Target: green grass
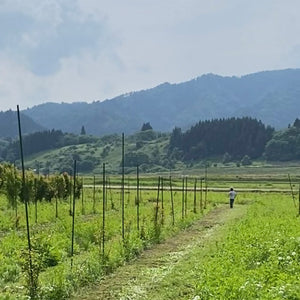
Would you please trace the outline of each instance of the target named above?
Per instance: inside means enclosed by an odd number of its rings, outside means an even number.
[[[80,287],[97,280],[107,272],[111,272],[118,266],[138,255],[143,249],[154,243],[160,242],[169,236],[184,228],[203,215],[199,208],[199,197],[197,203],[197,213],[193,213],[193,194],[188,192],[186,213],[182,219],[182,193],[174,191],[175,215],[175,226],[172,225],[170,193],[164,192],[164,210],[160,196],[157,224],[154,223],[157,191],[145,191],[141,193],[140,214],[140,231],[137,230],[137,225],[135,199],[136,193],[126,191],[124,196],[125,204],[125,238],[122,242],[121,231],[121,209],[120,202],[121,196],[119,190],[108,190],[107,195],[107,205],[105,231],[105,257],[102,256],[102,192],[98,188],[96,192],[95,214],[93,208],[93,189],[84,189],[83,207],[81,198],[76,201],[74,259],[73,269],[70,268],[71,231],[72,219],[69,213],[69,200],[58,202],[58,218],[55,217],[55,203],[44,202],[38,203],[38,216],[36,224],[34,203],[29,205],[29,215],[33,253],[33,265],[39,276],[39,294],[41,299],[62,299],[69,296],[73,291]],[[28,285],[26,281],[26,254],[27,244],[25,227],[24,204],[18,203],[18,228],[16,229],[15,211],[7,208],[5,196],[1,196],[0,227],[1,240],[0,253],[1,262],[0,275],[0,297],[7,299],[26,298],[26,289]],[[206,212],[212,208],[212,204],[208,204]]]
[[[29,205],[29,214],[32,240],[34,265],[39,271],[40,288],[39,293],[41,299],[62,299],[69,296],[77,289],[100,279],[105,273],[110,272],[120,265],[134,257],[150,245],[164,240],[203,216],[200,210],[200,191],[197,192],[197,213],[193,212],[194,195],[192,188],[187,194],[187,206],[186,213],[182,219],[182,194],[180,190],[174,191],[175,215],[175,226],[172,226],[170,192],[164,190],[164,210],[162,210],[161,191],[158,215],[158,224],[154,226],[157,191],[145,190],[141,192],[140,215],[140,231],[137,231],[136,206],[135,205],[136,191],[125,189],[125,238],[123,243],[121,235],[121,197],[120,190],[107,189],[107,204],[105,232],[105,257],[102,256],[102,188],[96,187],[95,213],[93,207],[93,188],[84,188],[83,198],[76,201],[74,262],[73,269],[70,268],[71,222],[69,199],[58,202],[58,218],[55,217],[55,202],[38,202],[38,217],[36,223],[34,203]],[[290,195],[275,193],[258,193],[240,192],[235,204],[250,204],[247,217],[225,226],[216,238],[200,249],[193,252],[188,259],[186,265],[177,266],[174,271],[162,284],[162,290],[157,290],[149,299],[192,299],[198,295],[201,299],[243,299],[236,296],[240,294],[246,299],[253,297],[266,297],[266,293],[272,292],[274,300],[282,291],[278,287],[283,286],[288,299],[295,299],[292,290],[298,295],[299,291],[294,283],[299,277],[300,268],[289,269],[296,258],[299,264],[299,218],[295,218],[296,210]],[[17,230],[14,210],[8,208],[6,198],[2,195],[0,199],[0,236],[1,240],[0,253],[1,264],[0,271],[0,299],[26,299],[26,272],[24,272],[24,254],[27,248],[24,211],[24,205],[19,203],[18,209]],[[228,203],[228,192],[208,192],[208,206],[205,213],[220,203]],[[282,182],[265,180],[255,182],[251,180],[240,182],[240,187],[265,186],[271,183],[273,187],[281,186]],[[157,176],[142,176],[141,183],[147,186],[157,185]],[[213,186],[230,186],[230,178],[208,181]],[[174,179],[174,187],[182,187],[182,177]],[[135,186],[135,177],[130,177],[125,182]],[[163,289],[170,291],[162,298],[154,298],[163,293]],[[113,177],[112,183],[120,184],[120,177]],[[193,180],[188,179],[188,187],[193,188]],[[85,184],[91,184],[92,177],[84,180]],[[270,276],[267,282],[263,280]],[[204,202],[205,192],[202,196]],[[99,178],[97,183],[101,185]]]
[[[254,204],[249,207],[246,217],[225,225],[208,243],[190,253],[179,265],[175,266],[171,274],[149,292],[147,299],[300,299],[300,227],[299,220],[296,216],[296,210],[290,198],[280,194],[276,195],[268,195],[264,194],[258,196]]]

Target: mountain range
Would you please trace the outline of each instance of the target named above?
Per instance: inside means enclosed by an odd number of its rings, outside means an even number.
[[[40,128],[59,129],[65,132],[71,132],[79,134],[83,125],[86,133],[98,136],[108,134],[124,132],[128,134],[138,131],[144,122],[149,122],[155,131],[169,132],[176,126],[185,130],[198,121],[219,118],[240,117],[247,116],[259,119],[265,124],[280,129],[286,127],[300,116],[300,69],[285,69],[287,70],[266,71],[247,75],[240,77],[227,77],[211,74],[207,74],[186,82],[175,84],[165,83],[153,88],[130,93],[102,101],[95,101],[91,103],[82,102],[70,103],[44,103],[22,111],[22,114],[31,119]],[[0,113],[0,123],[2,115]]]

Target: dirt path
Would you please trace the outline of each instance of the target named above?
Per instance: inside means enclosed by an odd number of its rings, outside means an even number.
[[[202,219],[196,222],[190,227],[171,238],[158,245],[154,245],[151,249],[145,251],[135,260],[119,268],[112,274],[104,278],[99,284],[80,291],[73,299],[82,299],[86,300],[99,299],[147,299],[147,290],[151,289],[151,286],[157,285],[164,277],[171,273],[175,265],[179,263],[190,252],[195,248],[209,241],[212,235],[217,234],[219,228],[228,221],[239,218],[246,212],[246,206],[240,205],[236,205],[234,209],[230,210],[227,205],[222,205],[212,211]]]

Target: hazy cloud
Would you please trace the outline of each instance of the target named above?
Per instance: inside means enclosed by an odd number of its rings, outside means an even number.
[[[85,51],[94,51],[101,46],[101,39],[104,35],[104,25],[101,20],[97,21],[82,14],[74,3],[75,1],[67,1],[68,5],[63,1],[26,1],[26,5],[18,1],[16,6],[6,4],[4,8],[0,10],[0,49],[5,53],[20,63],[26,65],[35,75],[50,75],[59,71],[62,59],[71,56],[79,56]]]
[[[114,0],[110,1],[96,0],[0,0],[0,109],[15,108],[16,104],[26,107],[48,101],[85,101],[102,100],[130,91],[148,88],[166,81],[173,82],[184,81],[211,72],[223,75],[240,75],[268,69],[295,68],[300,66],[300,20],[298,16],[300,2],[296,0],[256,0],[252,1],[238,0],[183,0],[132,0],[128,1]]]

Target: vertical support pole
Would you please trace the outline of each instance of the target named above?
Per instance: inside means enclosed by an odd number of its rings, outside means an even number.
[[[38,213],[37,212],[37,180],[38,179],[34,178],[34,194],[35,210],[35,223],[37,224]]]
[[[105,219],[106,201],[106,187],[105,182],[106,178],[105,169],[105,163],[103,163],[103,204],[102,211],[103,209],[102,228],[102,256],[104,259],[105,249]]]
[[[84,202],[84,178],[82,177],[81,181],[82,187],[81,200],[82,204],[81,202],[82,206],[82,215],[86,214],[85,213]]]
[[[188,179],[186,175],[185,177],[185,218],[187,215],[187,199],[188,189],[187,191],[188,187],[187,188]]]
[[[155,215],[155,225],[157,225],[158,221],[158,216],[159,204],[159,200],[160,184],[161,178],[159,175],[158,179],[158,183],[157,194],[156,204]]]
[[[21,125],[20,118],[19,105],[17,105],[17,112],[18,124],[19,134],[20,154],[21,158],[22,174],[22,191],[21,196],[25,206],[26,223],[27,237],[28,248],[29,262],[29,271],[31,290],[35,289],[34,288],[33,270],[32,259],[32,252],[30,234],[29,222],[28,209],[28,194],[26,186],[25,170],[24,163],[23,147],[22,138]]]
[[[137,184],[136,182],[137,188],[136,202],[137,212],[137,229],[139,232],[140,228],[140,214],[139,210],[140,202],[140,197],[139,180],[139,165],[137,165]]]
[[[69,215],[72,216],[72,178],[70,175],[69,180],[70,178],[69,183],[69,193],[70,191],[69,200]]]
[[[125,157],[124,152],[124,133],[122,133],[122,173],[121,190],[121,197],[122,215],[122,239],[124,242],[125,238],[125,231],[124,224],[125,220],[124,203],[124,188],[125,170],[124,165],[125,167],[124,155]]]
[[[175,221],[174,208],[174,201],[173,197],[172,182],[172,178],[171,176],[169,177],[170,185],[171,200],[171,204],[172,218],[172,223],[173,227],[175,225]]]
[[[195,177],[194,182],[194,207],[193,212],[196,213],[197,213],[197,208],[196,210],[197,205],[196,201],[197,203],[196,194],[197,184],[197,180]]]
[[[164,208],[164,180],[162,176],[161,178],[161,203],[162,211]]]
[[[291,179],[289,174],[288,173],[288,177],[290,185],[291,192],[294,205],[296,208],[295,198],[293,189]]]
[[[72,218],[72,229],[71,246],[71,270],[73,266],[74,244],[74,237],[75,219],[75,204],[76,186],[76,181],[77,167],[76,160],[74,160],[73,173],[73,201]]]
[[[162,176],[161,178],[161,210],[162,226],[164,223],[164,180]]]
[[[200,212],[204,211],[203,210],[203,178],[201,178],[200,181]]]
[[[207,179],[208,181],[207,177],[208,179],[207,174],[207,163],[205,163],[205,196],[204,205],[204,209],[206,209],[207,205],[207,198],[208,188],[208,184]]]
[[[300,183],[299,186],[299,191],[298,195],[299,209],[298,214],[300,217]]]
[[[184,201],[184,187],[185,181],[183,176],[182,179],[182,219],[184,219],[184,206],[185,208]]]
[[[18,226],[18,209],[17,196],[15,192],[13,197],[14,197],[15,213],[15,223],[17,229]],[[13,169],[14,175],[13,173],[14,186],[16,182],[16,168],[15,163],[14,161]]]
[[[93,212],[95,215],[96,211],[95,206],[95,201],[96,187],[96,179],[94,174],[93,179]]]

